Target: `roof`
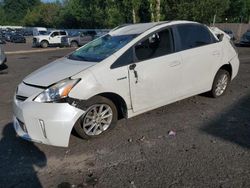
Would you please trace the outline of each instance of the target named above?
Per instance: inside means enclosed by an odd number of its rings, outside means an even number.
[[[188,23],[195,23],[197,22],[185,21],[164,21],[162,22],[156,22],[146,23],[130,24],[126,24],[119,26],[112,30],[111,30],[109,34],[112,35],[128,35],[139,34],[143,33],[148,30],[156,26],[160,26],[159,25],[171,23],[171,24]]]
[[[150,23],[143,23],[122,25],[110,31],[110,34],[113,35],[127,35],[136,34],[140,34],[160,24],[165,23],[167,22],[152,22]]]

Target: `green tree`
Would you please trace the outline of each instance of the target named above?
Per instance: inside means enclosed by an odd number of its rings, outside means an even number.
[[[28,10],[26,15],[23,20],[23,24],[26,26],[35,26],[50,27],[54,28],[58,26],[60,10],[61,10],[61,4],[57,3],[43,3],[33,9],[32,11]]]
[[[0,4],[0,25],[5,25],[6,23],[5,12],[2,6]]]
[[[8,22],[8,24],[20,24],[22,19],[23,19],[26,14],[29,8],[30,9],[31,9],[40,4],[40,0],[4,0],[3,3],[3,7],[5,14],[6,22]]]
[[[212,23],[214,15],[218,15],[217,16],[219,22],[222,18],[225,12],[229,7],[230,0],[205,0],[201,1],[197,0],[176,0],[178,1],[170,0],[164,0],[165,6],[164,4],[164,9],[165,19],[174,20],[178,19],[185,20],[191,20],[200,22],[205,23],[207,24]]]

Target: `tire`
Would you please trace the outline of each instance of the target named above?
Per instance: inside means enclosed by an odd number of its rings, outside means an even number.
[[[223,96],[226,92],[230,84],[231,78],[231,77],[228,71],[224,70],[225,69],[220,69],[217,73],[213,82],[212,91],[211,89],[210,94],[213,98],[217,98]]]
[[[43,48],[47,48],[49,44],[48,41],[42,41],[41,44],[42,49]]]
[[[76,41],[72,41],[70,44],[70,47],[76,48],[79,47],[78,43]]]
[[[85,139],[89,139],[98,137],[104,134],[116,126],[118,118],[118,114],[117,109],[113,102],[110,100],[104,97],[100,96],[96,96],[86,101],[85,107],[84,107],[86,110],[85,114],[80,117],[78,121],[75,125],[74,128],[78,135],[83,138]],[[112,114],[112,117],[108,115]],[[105,117],[107,117],[105,119],[101,119]],[[101,111],[103,113],[100,113],[100,109]],[[96,111],[97,113],[94,112]],[[104,112],[107,111],[106,113]],[[104,113],[103,115],[101,114]]]

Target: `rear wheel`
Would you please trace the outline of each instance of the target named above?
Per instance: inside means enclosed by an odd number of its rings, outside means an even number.
[[[48,42],[46,41],[42,41],[41,44],[42,49],[43,48],[47,48],[48,46]]]
[[[99,96],[97,96],[87,101],[87,109],[84,115],[79,119],[78,123],[74,127],[79,136],[86,139],[97,137],[103,134],[114,127],[116,125],[118,116],[116,107],[112,101],[106,98]]]
[[[70,45],[71,47],[76,48],[78,47],[78,43],[76,41],[72,41]]]
[[[221,96],[224,95],[230,83],[231,78],[229,72],[225,70],[221,69],[220,69],[216,75],[213,83],[212,90],[210,92],[212,96],[212,97],[216,98]]]

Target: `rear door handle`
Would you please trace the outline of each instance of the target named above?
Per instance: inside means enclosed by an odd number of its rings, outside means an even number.
[[[170,62],[169,66],[172,67],[174,67],[180,65],[182,63],[179,61],[172,61],[174,62]]]
[[[220,52],[218,51],[214,51],[213,50],[212,55],[217,56],[221,55],[220,54]]]

